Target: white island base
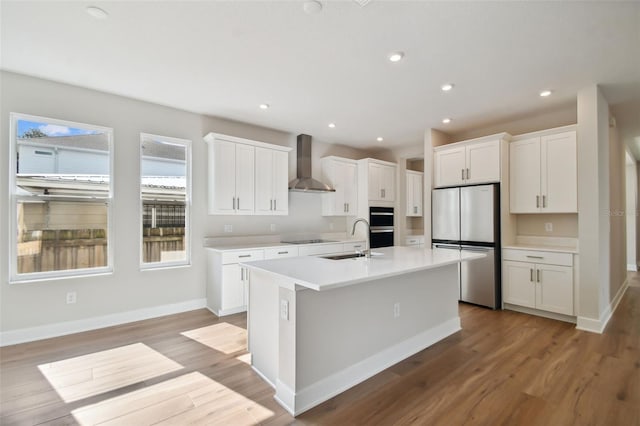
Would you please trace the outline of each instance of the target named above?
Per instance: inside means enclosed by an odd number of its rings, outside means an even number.
[[[275,399],[288,411],[295,416],[317,405],[461,329],[458,311],[458,262],[484,255],[459,255],[452,251],[411,248],[389,248],[380,250],[384,255],[378,258],[336,261],[311,257],[255,262],[244,265],[250,269],[248,335],[253,368],[276,389]],[[323,279],[310,280],[314,274],[323,274]],[[342,273],[345,278],[325,277]],[[416,260],[423,267],[415,267]]]

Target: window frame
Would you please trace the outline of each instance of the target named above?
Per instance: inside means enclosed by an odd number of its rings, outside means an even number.
[[[14,112],[10,112],[9,179],[9,199],[10,203],[9,222],[9,284],[16,284],[81,277],[114,274],[114,220],[113,216],[114,206],[114,175],[115,167],[114,134],[113,128],[102,126],[34,115]],[[18,273],[17,232],[18,228],[17,217],[17,206],[19,201],[26,200],[42,200],[44,196],[17,195],[17,136],[18,124],[21,120],[38,122],[88,130],[93,130],[105,133],[107,137],[109,151],[109,189],[108,194],[105,198],[91,197],[65,197],[66,201],[81,202],[89,202],[104,201],[107,208],[107,265],[99,267],[24,273]],[[55,200],[55,196],[43,199]]]
[[[162,269],[191,266],[191,222],[192,188],[192,140],[141,132],[140,134],[139,149],[139,192],[138,214],[139,222],[139,267],[141,271],[145,271]],[[150,139],[155,139],[165,143],[184,146],[185,152],[185,166],[186,170],[185,177],[185,230],[184,234],[185,242],[185,259],[176,261],[144,262],[144,202],[142,194],[142,180],[143,142],[145,138]]]

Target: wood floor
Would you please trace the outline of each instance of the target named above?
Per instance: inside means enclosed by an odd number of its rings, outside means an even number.
[[[294,419],[275,403],[272,389],[250,369],[246,352],[246,317],[241,314],[218,319],[206,310],[202,310],[0,349],[0,425],[118,424],[123,425],[167,424],[368,425],[463,425],[640,425],[640,274],[632,274],[630,286],[603,335],[578,331],[570,324],[508,311],[495,311],[461,304],[462,331],[386,370],[363,383]]]

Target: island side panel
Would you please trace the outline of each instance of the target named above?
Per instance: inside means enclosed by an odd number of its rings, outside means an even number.
[[[278,311],[279,289],[278,278],[272,274],[258,270],[251,270],[249,277],[249,306],[247,319],[248,335],[248,348],[252,355],[252,365],[255,370],[274,387],[278,376],[279,355],[278,340],[279,329]]]
[[[454,264],[433,269],[401,275],[322,292],[307,290],[296,292],[295,336],[296,340],[295,410],[297,414],[337,394],[411,355],[427,347],[460,329],[460,321],[458,311],[458,265]],[[394,306],[399,302],[399,316],[394,317]]]

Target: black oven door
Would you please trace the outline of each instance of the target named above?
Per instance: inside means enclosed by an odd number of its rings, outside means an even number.
[[[377,227],[394,227],[394,209],[391,207],[370,207],[370,225],[372,228]]]
[[[389,247],[394,245],[394,229],[387,227],[371,227],[370,232],[370,247],[372,248]]]

